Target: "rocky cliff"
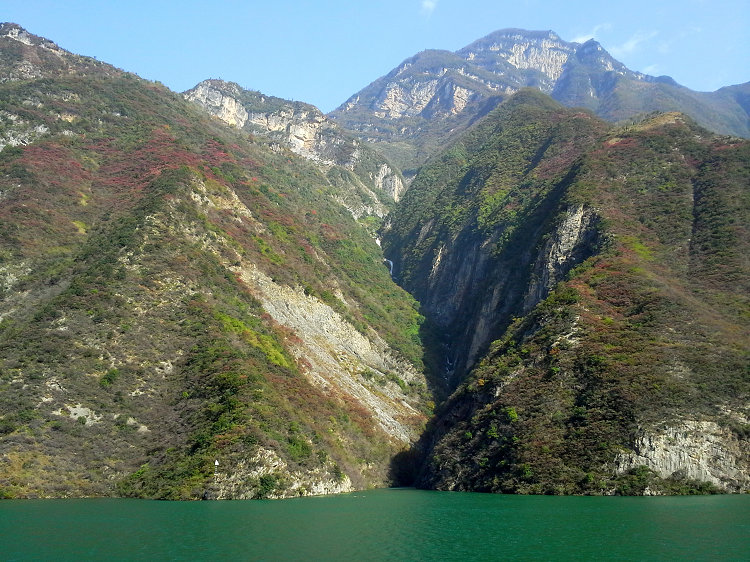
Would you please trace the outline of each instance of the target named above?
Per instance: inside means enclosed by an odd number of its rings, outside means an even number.
[[[42,37],[34,35],[15,23],[0,23],[0,43],[3,47],[0,51],[0,81],[4,82],[36,79],[54,76],[84,76],[92,74],[114,76],[126,74],[115,67],[91,58],[71,53],[61,48],[54,42]]]
[[[614,461],[618,474],[624,474],[642,467],[646,467],[662,478],[675,478],[708,483],[720,489],[731,492],[742,492],[750,488],[750,476],[746,469],[750,464],[750,454],[748,450],[746,440],[726,426],[722,426],[712,421],[686,420],[674,425],[638,432],[629,450],[620,454]],[[743,415],[736,416],[729,412],[729,419],[736,424],[747,426],[749,421]],[[652,490],[644,490],[645,494],[656,492]]]
[[[388,208],[390,199],[397,201],[405,189],[399,172],[372,149],[359,140],[343,131],[316,108],[308,104],[284,100],[242,89],[238,85],[217,80],[206,80],[184,94],[187,99],[197,103],[226,123],[249,132],[273,139],[297,154],[315,162],[332,177],[337,177],[349,184],[350,197],[343,202],[356,217],[368,214],[383,216]],[[332,167],[343,168],[343,172],[330,171]]]

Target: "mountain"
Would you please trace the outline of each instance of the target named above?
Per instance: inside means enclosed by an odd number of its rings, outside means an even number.
[[[413,299],[393,283],[373,235],[349,211],[351,183],[333,181],[317,164],[270,140],[230,127],[168,88],[69,52],[10,23],[0,26],[0,426],[0,497],[59,497],[117,495],[176,499],[280,497],[337,492],[390,483],[392,458],[418,438],[430,408],[418,333],[420,319]]]
[[[199,104],[228,124],[276,140],[297,154],[318,163],[331,182],[342,184],[343,192],[351,193],[356,199],[344,203],[357,218],[365,213],[383,217],[390,205],[391,199],[398,201],[405,188],[399,172],[371,148],[352,135],[343,131],[314,106],[301,102],[293,102],[243,89],[236,84],[217,80],[206,80],[184,94],[186,98]]]
[[[383,228],[383,247],[401,284],[420,301],[426,319],[423,332],[431,368],[442,373],[447,393],[451,393],[422,442],[424,463],[416,476],[418,485],[436,489],[526,493],[638,494],[720,490],[739,491],[750,488],[748,380],[749,289],[750,141],[711,134],[680,113],[656,114],[641,122],[618,128],[582,110],[567,109],[537,90],[517,92],[423,167]]]
[[[503,100],[523,87],[534,87],[570,107],[584,107],[611,121],[620,121],[655,111],[680,111],[686,113],[703,126],[719,133],[748,137],[750,133],[750,120],[745,97],[736,97],[733,90],[710,93],[695,92],[681,86],[668,77],[654,77],[631,71],[613,58],[593,39],[582,44],[567,42],[551,31],[529,31],[517,29],[503,29],[495,32],[455,52],[432,50],[419,53],[354,95],[330,114],[341,126],[378,145],[379,149],[411,178],[419,166],[449,139],[454,139]],[[747,85],[736,88],[746,91]]]
[[[375,84],[333,119],[307,104],[276,98],[210,79],[182,95],[96,60],[70,53],[14,24],[0,24],[0,497],[120,496],[171,499],[274,498],[347,491],[402,482],[438,489],[525,493],[634,494],[740,492],[750,489],[749,337],[750,331],[750,141],[710,132],[683,112],[656,112],[615,125],[592,112],[643,111],[650,105],[691,99],[702,112],[712,99],[715,122],[748,111],[749,86],[737,84],[706,95],[626,70],[595,43],[568,44],[550,32],[504,30],[456,52],[424,51]],[[543,92],[574,101],[589,91],[588,106],[571,109]],[[377,150],[344,130],[346,124],[376,141]],[[398,165],[405,163],[413,180],[404,193]]]

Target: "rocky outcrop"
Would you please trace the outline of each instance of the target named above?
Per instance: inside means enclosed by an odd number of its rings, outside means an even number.
[[[183,94],[187,99],[196,103],[229,125],[275,140],[296,154],[314,162],[327,172],[336,167],[344,168],[351,174],[335,174],[339,177],[353,176],[344,181],[348,190],[357,195],[357,199],[365,204],[361,205],[345,196],[341,198],[356,217],[369,213],[383,217],[387,210],[390,198],[397,201],[403,192],[404,186],[399,173],[380,156],[356,138],[344,132],[314,106],[299,102],[293,102],[242,89],[237,84],[216,80],[206,80]]]
[[[396,83],[389,84],[376,102],[377,109],[374,114],[378,117],[386,117],[393,119],[417,115],[426,107],[436,93],[438,84],[438,80],[430,80],[414,83],[409,86]]]
[[[355,489],[349,477],[344,474],[334,478],[322,470],[309,470],[305,471],[291,470],[287,463],[272,450],[261,448],[251,458],[242,459],[228,467],[217,464],[213,479],[204,493],[204,499],[253,499],[262,498],[277,499],[303,496],[335,494],[349,492]]]
[[[6,111],[0,111],[0,151],[6,146],[22,146],[27,145],[49,132],[49,128],[44,125],[34,125],[30,124],[19,116]]]
[[[201,105],[211,113],[229,125],[242,128],[248,120],[248,113],[237,99],[240,94],[240,88],[234,85],[228,84],[225,90],[214,87],[207,81],[199,84],[194,88],[185,94],[186,98]]]
[[[398,202],[406,188],[402,180],[401,176],[386,163],[382,163],[373,178],[376,186],[383,191],[392,195],[395,201]]]
[[[10,23],[2,23],[0,26],[0,37],[6,37],[28,46],[34,46],[60,54],[66,53],[61,49],[53,42],[49,40],[32,34],[16,24]]]
[[[646,466],[663,478],[673,478],[709,482],[725,492],[741,492],[750,489],[750,452],[747,448],[747,441],[741,441],[731,429],[719,425],[714,421],[687,420],[676,424],[649,430],[642,429],[632,445],[631,451],[621,453],[615,461],[616,471],[621,474],[640,466]]]
[[[84,75],[95,72],[112,76],[125,74],[122,71],[92,58],[80,56],[66,51],[48,39],[34,35],[15,23],[0,23],[0,83],[69,75]]]

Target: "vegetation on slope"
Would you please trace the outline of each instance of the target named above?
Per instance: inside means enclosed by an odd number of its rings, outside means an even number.
[[[38,134],[24,146],[6,146],[0,154],[0,190],[4,199],[0,217],[0,493],[7,496],[129,495],[168,498],[195,498],[211,491],[215,458],[226,471],[252,464],[283,463],[286,469],[254,473],[249,469],[237,487],[248,498],[307,491],[298,481],[342,483],[363,486],[386,483],[389,459],[401,446],[373,424],[372,413],[345,391],[314,386],[305,359],[291,353],[298,336],[272,320],[234,270],[242,264],[254,264],[280,285],[298,286],[329,305],[365,335],[376,332],[408,361],[420,366],[419,316],[412,299],[392,283],[375,242],[337,202],[337,189],[310,164],[285,151],[273,152],[264,142],[223,127],[166,88],[123,73],[95,73],[13,81],[0,84],[0,134],[11,142],[30,127]],[[382,380],[418,409],[425,408],[426,389],[406,384],[393,374],[395,382]],[[418,426],[422,416],[417,413],[408,423]]]
[[[747,452],[748,342],[748,250],[750,143],[737,139],[713,136],[678,114],[655,114],[644,122],[617,129],[589,122],[534,95],[515,98],[422,170],[392,220],[385,246],[387,255],[399,265],[404,285],[422,300],[427,321],[447,333],[433,365],[453,364],[443,354],[470,353],[463,335],[491,325],[485,336],[494,342],[439,412],[433,428],[425,439],[426,461],[419,478],[420,485],[445,489],[535,493],[621,493],[709,491],[714,485],[675,474],[664,480],[645,467],[629,472],[618,468],[640,434],[692,420],[711,421],[728,431],[726,438]],[[559,217],[587,208],[599,218],[591,223],[597,242],[568,262],[559,283],[534,301],[528,288],[550,263],[547,249],[562,242]],[[444,285],[478,288],[450,311],[431,292]],[[566,158],[548,133],[561,126],[577,130]],[[505,285],[508,266],[523,270],[515,276],[528,280],[521,292]],[[741,479],[722,483],[722,489],[741,489],[748,484]],[[749,463],[739,452],[740,467]],[[546,193],[558,193],[553,202]],[[498,305],[487,311],[486,302]]]

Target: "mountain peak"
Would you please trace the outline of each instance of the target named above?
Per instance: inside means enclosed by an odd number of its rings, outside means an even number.
[[[503,28],[495,31],[473,42],[465,48],[471,48],[472,46],[499,41],[540,40],[546,40],[561,41],[560,37],[552,30],[527,30],[519,28]]]
[[[747,118],[748,97],[741,88],[712,97],[698,96],[667,77],[656,78],[627,68],[593,38],[580,43],[562,40],[553,30],[498,29],[456,51],[427,50],[405,60],[397,67],[351,97],[331,114],[343,127],[356,132],[363,139],[378,143],[392,161],[410,173],[427,160],[432,149],[443,147],[445,139],[437,141],[441,134],[457,135],[494,108],[504,99],[525,87],[536,88],[566,106],[585,108],[612,122],[655,111],[685,110],[700,124],[716,131],[743,136],[748,135]]]
[[[51,41],[42,37],[30,33],[21,26],[15,23],[9,22],[0,23],[0,38],[6,37],[29,46],[39,46],[53,51],[64,52],[58,45]]]
[[[554,83],[560,76],[569,57],[575,53],[575,44],[564,41],[555,33],[550,30],[544,31],[530,31],[514,28],[509,28],[496,31],[472,43],[455,53],[486,69],[501,75],[529,71],[538,75],[530,81],[522,78],[521,85],[534,85],[548,93],[552,90]]]

